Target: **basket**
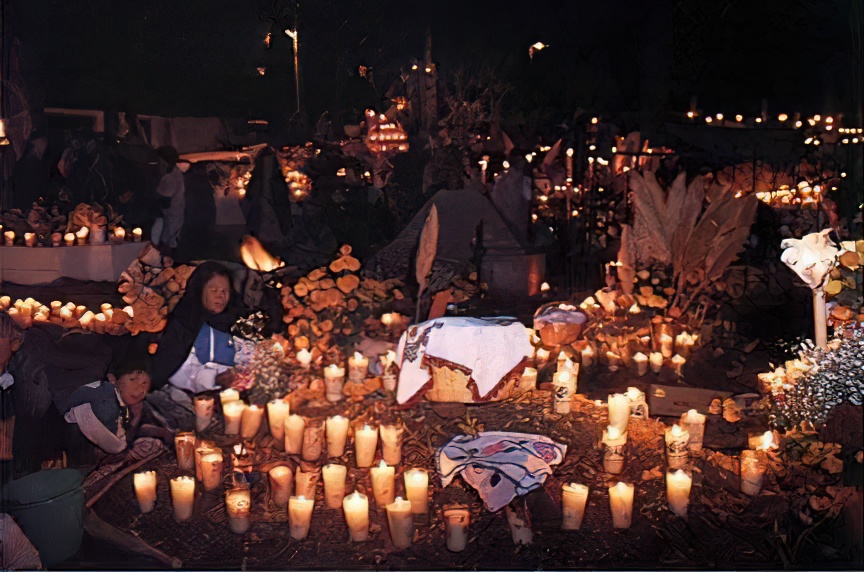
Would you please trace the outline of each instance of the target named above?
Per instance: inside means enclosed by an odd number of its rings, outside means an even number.
[[[431,387],[426,391],[425,396],[427,400],[435,402],[476,403],[500,401],[509,397],[521,376],[521,370],[524,369],[524,364],[520,364],[503,379],[499,388],[490,392],[485,398],[481,399],[476,394],[476,386],[468,373],[460,368],[443,360],[435,359],[428,364],[428,368],[431,373]]]
[[[549,312],[568,303],[559,301],[545,304],[536,311],[534,317],[534,327],[545,347],[557,347],[571,344],[579,339],[587,320],[587,316],[575,309],[571,310],[559,310],[573,315],[572,321],[551,320],[547,321],[542,318]]]

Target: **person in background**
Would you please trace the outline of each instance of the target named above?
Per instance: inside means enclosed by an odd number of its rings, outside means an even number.
[[[61,409],[67,425],[63,437],[63,446],[70,466],[77,467],[91,465],[102,455],[120,453],[133,443],[142,426],[144,399],[150,389],[151,383],[146,360],[133,355],[114,366],[106,381],[97,381],[78,388],[67,398]],[[153,436],[162,436],[156,427]],[[148,434],[146,430],[141,432],[142,436]]]
[[[156,190],[159,197],[162,216],[162,226],[159,234],[158,245],[163,254],[172,255],[176,250],[183,225],[185,213],[185,186],[183,174],[190,166],[188,162],[180,162],[177,150],[171,146],[159,147],[157,151],[163,173]]]
[[[244,310],[232,285],[231,275],[225,267],[215,262],[205,262],[196,268],[189,280],[185,294],[170,316],[154,357],[153,389],[159,389],[167,384],[185,392],[195,393],[231,386],[234,379],[233,369],[235,354],[234,340],[230,330]]]
[[[15,423],[14,378],[7,370],[8,365],[13,353],[19,349],[23,343],[24,333],[13,321],[6,312],[0,312],[0,373],[0,425],[0,466],[13,459],[13,442]],[[11,470],[3,470],[0,480],[11,474]]]

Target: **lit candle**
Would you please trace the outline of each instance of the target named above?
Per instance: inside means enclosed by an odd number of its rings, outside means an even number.
[[[660,335],[660,351],[661,355],[665,358],[671,358],[674,352],[674,341],[673,337],[665,333]]]
[[[670,509],[678,516],[686,518],[692,483],[692,477],[680,469],[673,472],[667,470],[666,477],[666,481],[667,499]]]
[[[336,402],[342,399],[343,395],[343,390],[345,375],[345,369],[335,364],[332,364],[324,369],[324,377],[326,397],[329,402]]]
[[[607,396],[608,408],[608,413],[609,425],[617,428],[622,433],[626,433],[630,415],[630,405],[629,400],[626,394],[611,394]]]
[[[9,308],[11,304],[11,297],[7,295],[3,295],[5,296],[0,296],[0,310],[5,310]]]
[[[428,473],[423,469],[416,468],[408,470],[404,474],[404,480],[407,500],[411,501],[413,514],[426,514],[428,511]]]
[[[134,482],[134,487],[139,506],[142,513],[150,513],[153,509],[157,498],[156,489],[157,479],[156,472],[151,470],[135,473],[133,480]]]
[[[293,478],[293,474],[290,468],[285,466],[276,466],[269,470],[268,474],[270,486],[270,495],[271,499],[276,506],[280,508],[287,506],[290,497],[292,493]]]
[[[212,395],[196,395],[193,400],[194,411],[196,419],[196,431],[201,432],[205,431],[209,426],[212,419],[214,409],[215,399]]]
[[[114,229],[113,234],[113,238],[115,242],[121,242],[125,241],[125,229],[119,226]]]
[[[245,402],[241,401],[231,401],[223,405],[224,427],[224,435],[236,435],[240,433],[243,413],[246,408]]]
[[[371,467],[377,446],[378,432],[377,428],[372,428],[367,424],[355,431],[355,445],[356,463],[358,468],[367,467]]]
[[[252,471],[252,463],[251,456],[245,447],[242,443],[239,443],[234,445],[231,457],[232,457],[232,468],[233,472],[239,472],[243,473]]]
[[[62,301],[55,300],[50,302],[50,314],[55,316],[59,315],[60,311],[63,306]]]
[[[68,307],[64,307],[60,309],[59,314],[60,318],[65,322],[74,320],[72,311]]]
[[[345,450],[349,426],[349,420],[341,415],[337,415],[328,418],[326,424],[326,434],[328,457],[340,457],[345,454]]]
[[[294,414],[290,414],[285,418],[284,427],[285,440],[284,445],[285,451],[290,454],[300,454],[302,451],[303,439],[305,428],[305,420],[301,416]]]
[[[75,233],[76,237],[76,241],[78,245],[85,245],[89,234],[89,227],[82,227]]]
[[[297,360],[301,365],[306,370],[310,369],[312,358],[312,354],[305,347],[297,352],[296,356]]]
[[[369,359],[361,354],[360,352],[354,352],[353,356],[348,358],[349,377],[352,381],[360,383],[365,379],[367,373],[368,373]]]
[[[134,228],[132,232],[133,240],[136,242],[140,242],[142,239],[143,233],[141,228]]]
[[[301,540],[307,537],[309,531],[314,504],[314,500],[301,496],[291,496],[288,505],[289,529],[291,538],[297,540]]]
[[[396,359],[396,353],[392,350],[388,350],[386,354],[381,356],[382,372],[382,383],[385,390],[391,392],[396,391],[397,378],[394,366]]]
[[[517,545],[528,545],[533,543],[533,533],[527,513],[515,510],[510,506],[506,506],[505,511],[513,542]]]
[[[774,443],[774,436],[772,431],[767,431],[763,433],[750,434],[748,437],[748,444],[750,449],[761,451],[765,451],[777,448],[777,447]]]
[[[30,247],[34,247],[36,243],[36,237],[35,233],[25,233],[24,236],[25,242],[25,246]]]
[[[606,351],[606,357],[609,371],[613,372],[617,372],[620,367],[621,363],[621,356],[617,353],[610,351]]]
[[[395,467],[389,466],[382,460],[379,466],[370,468],[373,494],[376,504],[379,509],[388,505],[394,501],[395,493]]]
[[[589,343],[581,352],[581,363],[582,367],[586,368],[592,365],[594,360],[595,354],[593,347]]]
[[[313,420],[309,419],[304,427],[303,440],[301,450],[301,458],[306,461],[314,462],[319,460],[324,449],[325,433],[325,421],[322,419]]]
[[[281,399],[269,401],[267,405],[269,432],[276,441],[283,441],[285,433],[284,428],[285,417],[290,414],[290,406],[288,402]]]
[[[537,369],[532,367],[526,367],[524,370],[520,379],[519,390],[522,392],[532,391],[536,389],[537,375]]]
[[[63,238],[64,238],[64,242],[66,246],[73,246],[75,243],[76,238],[74,233],[69,232],[71,233],[66,233]]]
[[[765,454],[763,451],[743,450],[740,457],[740,488],[743,493],[750,496],[757,496],[761,490],[764,476],[767,466],[765,459]]]
[[[250,518],[251,502],[250,489],[247,487],[236,488],[226,491],[225,498],[226,508],[228,515],[229,529],[236,534],[243,534],[248,531],[250,524]]]
[[[243,409],[241,415],[240,435],[244,439],[252,441],[259,431],[262,423],[264,412],[265,409],[253,404]]]
[[[190,432],[180,432],[175,437],[175,450],[178,466],[182,471],[195,471],[195,456],[196,438],[194,433]]]
[[[706,416],[699,413],[693,408],[680,416],[680,426],[690,434],[689,443],[689,450],[691,454],[698,455],[701,453],[703,442],[706,419]]]
[[[333,464],[327,464],[322,467],[322,474],[324,486],[324,496],[327,507],[333,509],[339,509],[342,505],[342,501],[345,496],[345,487],[347,472],[347,467],[343,465]]]
[[[343,498],[342,504],[346,522],[349,529],[351,541],[360,542],[368,540],[369,526],[368,498],[356,491],[349,495]]]
[[[633,355],[632,359],[635,364],[637,368],[637,372],[640,377],[645,375],[648,370],[648,356],[641,352],[637,352],[637,353]]]
[[[195,484],[194,478],[190,476],[180,476],[170,480],[170,489],[175,519],[178,521],[184,521],[190,519],[193,513]]]
[[[446,541],[447,549],[452,552],[461,552],[466,548],[468,539],[468,529],[471,519],[471,513],[466,507],[456,506],[444,508],[443,515],[445,525]]]
[[[224,390],[219,393],[220,401],[223,406],[227,403],[234,401],[240,400],[239,390],[233,388],[229,388]]]
[[[699,337],[698,335],[692,335],[687,332],[683,332],[675,337],[676,347],[676,352],[684,358],[689,358],[692,352],[694,346]]]
[[[411,546],[414,534],[414,524],[410,501],[404,500],[400,497],[396,497],[392,502],[386,505],[386,510],[388,525],[390,531],[391,539],[395,547],[399,549],[404,549]]]
[[[604,470],[611,474],[620,474],[623,470],[625,462],[624,449],[627,442],[627,433],[619,431],[618,427],[610,425],[603,433],[602,439],[603,449],[603,462]]]
[[[659,374],[662,368],[664,360],[663,355],[659,352],[651,352],[649,358],[649,362],[651,370],[656,374]]]
[[[5,242],[5,246],[13,246],[14,244],[15,236],[15,232],[13,231],[5,231],[4,234]]]
[[[404,427],[400,424],[395,424],[391,425],[384,425],[380,426],[381,449],[383,460],[390,465],[397,465],[401,462]]]
[[[634,485],[619,482],[615,485],[609,487],[610,507],[612,514],[614,528],[630,528],[632,521],[632,515],[635,490]]]
[[[309,498],[314,499],[319,478],[319,473],[311,471],[309,472],[302,471],[298,465],[294,478],[295,488],[295,495],[302,496]]]
[[[690,435],[688,431],[684,430],[681,426],[674,424],[672,428],[665,430],[665,437],[667,460],[667,466],[671,469],[679,469],[683,467],[688,463],[689,457],[689,451],[688,446]]]
[[[217,489],[220,485],[222,481],[223,461],[223,456],[222,452],[218,450],[214,450],[201,456],[201,461],[202,483],[205,491],[211,491]]]
[[[562,530],[579,530],[584,517],[584,513],[589,492],[589,488],[587,486],[575,483],[571,483],[562,485],[562,501],[563,517]]]
[[[567,364],[570,360],[563,350],[559,352],[557,359],[557,373],[567,368]]]
[[[545,364],[548,360],[550,356],[550,352],[544,348],[540,348],[536,350],[535,361],[538,364]]]
[[[381,315],[381,322],[385,329],[385,331],[389,333],[393,322],[393,315],[390,313],[386,313]]]
[[[679,377],[683,375],[683,367],[686,363],[686,359],[681,356],[677,354],[672,357],[671,361],[674,368],[675,372]]]
[[[51,234],[52,244],[53,247],[57,247],[60,246],[63,240],[63,234],[60,232],[55,232]]]
[[[576,384],[575,375],[571,373],[569,369],[563,369],[553,375],[554,399],[554,412],[560,414],[569,414],[571,409],[571,404],[572,398],[575,392]]]
[[[197,481],[203,481],[203,474],[201,466],[201,458],[206,454],[219,451],[215,446],[215,442],[206,440],[199,441],[195,450],[195,473]]]

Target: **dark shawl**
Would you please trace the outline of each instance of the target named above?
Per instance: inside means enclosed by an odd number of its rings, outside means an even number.
[[[153,361],[152,376],[152,388],[157,389],[165,385],[170,377],[177,371],[187,358],[204,323],[221,332],[229,332],[233,325],[245,312],[237,294],[234,290],[230,272],[221,264],[214,262],[205,262],[196,268],[189,280],[186,291],[170,317],[161,338]],[[231,297],[225,310],[219,314],[212,314],[203,307],[202,296],[204,286],[214,274],[225,274],[232,285]]]

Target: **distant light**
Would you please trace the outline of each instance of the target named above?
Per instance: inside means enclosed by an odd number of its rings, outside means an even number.
[[[761,117],[757,117],[756,119],[755,117],[755,121],[756,123],[760,123],[762,122],[762,118]]]
[[[427,73],[431,73],[432,69],[431,66],[426,66],[425,68],[425,72]]]
[[[795,127],[798,128],[802,127],[803,123],[799,120],[795,122]]]
[[[816,120],[812,119],[808,119],[808,124],[811,126],[815,126],[816,122]]]
[[[592,117],[591,122],[591,124],[597,124],[599,121],[598,117]]]
[[[788,120],[788,115],[784,113],[780,113],[782,114],[779,114],[778,119],[779,121],[784,122]]]
[[[566,155],[571,158],[574,154],[574,152],[573,148],[568,148],[566,151]]]
[[[532,48],[537,51],[539,51],[544,49],[549,46],[543,43],[538,41],[530,46]]]
[[[825,118],[825,122],[828,124],[832,124],[834,120],[833,117],[829,116]]]
[[[743,120],[743,116],[739,114],[735,116],[736,121],[738,122],[742,122]]]
[[[693,118],[695,117],[695,113],[692,111],[688,111],[687,113],[687,117],[692,119]]]
[[[595,151],[596,150],[596,146],[592,144],[592,145],[589,146],[589,150],[591,151]]]
[[[705,117],[705,122],[710,124],[713,120],[712,117],[708,116]]]
[[[840,175],[841,178],[845,178],[847,176],[846,172],[841,172]]]
[[[411,68],[414,72],[415,71],[418,69],[418,65],[417,64],[413,64]]]
[[[716,118],[718,121],[722,121],[724,117],[722,113],[718,113],[717,115],[716,113]]]
[[[813,120],[817,122],[821,121],[821,115],[817,114],[813,116]]]
[[[504,169],[508,169],[510,168],[510,164],[507,160],[503,161],[502,165]]]

